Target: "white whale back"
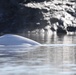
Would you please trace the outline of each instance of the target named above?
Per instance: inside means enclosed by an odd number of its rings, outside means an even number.
[[[37,42],[27,38],[17,35],[10,34],[6,34],[0,37],[0,45],[21,45],[25,44],[26,46],[26,44],[33,45],[39,45],[41,44]]]

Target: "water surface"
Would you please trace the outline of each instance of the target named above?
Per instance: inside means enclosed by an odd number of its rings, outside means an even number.
[[[76,36],[71,35],[59,36],[55,35],[51,35],[47,36],[47,34],[43,35],[32,34],[31,36],[31,34],[26,37],[28,37],[39,42],[43,44],[47,44],[43,46],[32,47],[28,48],[30,47],[24,48],[26,47],[21,48],[15,47],[0,47],[0,75],[75,75],[76,73],[76,44],[75,46],[76,42]],[[67,46],[64,44],[68,44]],[[49,45],[49,46],[47,45],[48,43]],[[53,45],[54,44],[56,45]],[[63,44],[65,45],[62,45]]]

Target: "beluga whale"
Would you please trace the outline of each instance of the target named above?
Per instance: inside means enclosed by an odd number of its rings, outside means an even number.
[[[41,44],[35,41],[25,37],[17,35],[11,34],[7,34],[0,36],[0,45],[5,45],[3,46],[12,45],[21,45],[32,46],[41,45]]]

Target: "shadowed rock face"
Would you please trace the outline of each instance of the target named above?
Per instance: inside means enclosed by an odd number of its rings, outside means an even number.
[[[41,44],[37,42],[27,38],[20,36],[11,34],[7,34],[0,37],[0,45],[31,45],[29,46],[35,45],[39,45]]]
[[[68,26],[67,29],[68,32],[75,32],[76,31],[76,27],[72,26]]]
[[[24,3],[22,3],[24,0],[8,0],[4,1],[6,0],[1,0],[0,3],[0,33],[17,33],[22,31],[23,33],[24,29],[26,33],[27,30],[31,30],[29,31],[36,29],[36,28],[45,27],[43,26],[48,24],[46,23],[48,22],[44,21],[43,17],[42,12],[40,9],[36,8],[27,7],[25,6],[27,2],[30,2],[31,2],[31,0],[25,0],[26,2]],[[43,0],[37,0],[38,2]],[[33,2],[35,0],[32,0]],[[40,25],[38,25],[39,22]],[[21,2],[21,5],[20,3]]]
[[[0,31],[1,35],[2,33],[6,34],[11,33],[18,33],[30,31],[34,31],[36,29],[46,28],[44,27],[48,25],[51,26],[49,27],[53,26],[53,23],[56,27],[58,21],[58,26],[62,26],[66,28],[68,24],[69,25],[72,24],[70,25],[76,24],[76,11],[75,2],[71,2],[68,0],[68,2],[64,0],[63,1],[62,3],[62,0],[0,0]],[[37,2],[39,3],[34,3]],[[29,2],[31,3],[28,3]]]
[[[57,34],[67,34],[67,31],[66,30],[62,28],[58,28],[57,30]]]
[[[40,9],[27,7],[22,6],[21,5],[19,9],[17,6],[12,6],[12,8],[9,4],[9,6],[5,8],[6,7],[0,8],[0,33],[16,33],[25,31],[26,33],[27,30],[31,30],[30,31],[38,28],[42,28],[47,25],[47,22],[44,20],[42,19],[44,19]]]

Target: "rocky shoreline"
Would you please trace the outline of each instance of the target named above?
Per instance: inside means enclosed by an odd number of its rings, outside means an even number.
[[[59,33],[59,32],[63,33],[63,31],[66,32],[66,31],[71,32],[75,32],[76,30],[76,4],[75,2],[67,1],[61,1],[56,0],[52,1],[47,1],[46,3],[46,1],[38,3],[35,2],[26,4],[19,3],[21,4],[14,6],[16,5],[11,6],[9,2],[9,5],[6,7],[2,6],[4,7],[0,8],[1,12],[0,13],[0,33],[18,33],[30,31],[43,30],[41,31],[45,30],[43,31],[48,31],[50,30],[55,31]]]

